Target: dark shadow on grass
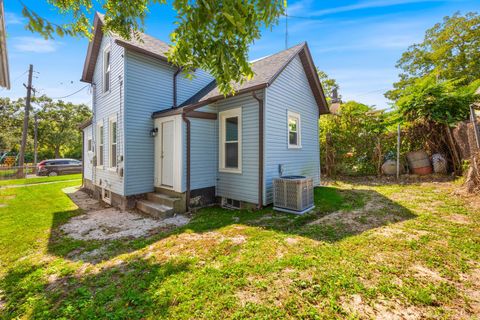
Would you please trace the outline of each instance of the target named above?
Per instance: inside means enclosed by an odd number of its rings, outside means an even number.
[[[167,230],[156,230],[156,233],[147,237],[134,239],[123,239],[107,241],[87,241],[75,240],[67,237],[59,230],[59,226],[78,213],[77,211],[58,212],[54,216],[48,248],[50,253],[72,260],[81,260],[86,262],[95,263],[112,258],[120,254],[136,251],[164,238],[190,230],[197,233],[212,231],[234,224],[257,227],[291,235],[297,235],[319,241],[334,242],[386,225],[411,219],[416,217],[411,211],[395,202],[372,190],[348,190],[329,187],[320,187],[315,189],[315,210],[302,216],[274,211],[271,206],[261,210],[229,210],[218,207],[205,208],[198,211],[189,224],[179,228]]]
[[[123,262],[110,267],[101,269],[100,273],[90,274],[70,274],[54,278],[43,277],[51,267],[48,263],[32,264],[19,264],[16,268],[12,268],[5,276],[0,285],[3,295],[2,302],[3,306],[0,310],[0,319],[21,318],[30,312],[35,318],[50,319],[64,318],[69,319],[142,319],[147,317],[162,318],[168,318],[170,306],[174,305],[174,298],[167,290],[161,294],[155,295],[148,289],[153,286],[157,288],[162,288],[164,282],[175,275],[188,272],[191,262],[187,261],[168,262],[163,264],[149,262],[148,260],[139,259],[129,262]]]

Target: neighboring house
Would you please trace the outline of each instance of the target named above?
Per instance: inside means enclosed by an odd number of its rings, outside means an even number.
[[[10,89],[9,69],[7,52],[6,39],[5,15],[3,3],[3,0],[0,0],[0,86],[5,88]]]
[[[187,210],[192,206],[200,206],[218,201],[225,205],[236,207],[269,205],[273,201],[272,180],[281,175],[303,175],[313,178],[315,185],[320,183],[320,153],[318,139],[318,121],[320,114],[328,113],[327,103],[307,44],[303,43],[252,63],[255,76],[250,80],[236,87],[237,93],[233,96],[225,97],[219,92],[214,80],[208,73],[198,69],[193,80],[188,79],[174,66],[167,62],[166,53],[169,47],[166,43],[144,34],[140,35],[143,41],[123,39],[102,33],[102,16],[97,14],[94,23],[94,36],[89,46],[82,79],[93,86],[93,119],[82,126],[84,137],[84,185],[108,203],[124,208],[136,207],[146,212],[156,213]]]

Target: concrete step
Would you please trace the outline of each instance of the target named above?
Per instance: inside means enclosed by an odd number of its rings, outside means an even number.
[[[173,216],[175,212],[173,207],[162,204],[156,203],[152,201],[148,200],[139,200],[136,204],[136,208],[146,214],[154,218],[158,219],[162,219],[166,218],[171,217]]]
[[[182,211],[182,207],[181,198],[171,196],[166,194],[160,193],[153,193],[153,192],[147,194],[147,200],[152,202],[170,207],[171,207],[176,211],[174,212],[181,213]]]

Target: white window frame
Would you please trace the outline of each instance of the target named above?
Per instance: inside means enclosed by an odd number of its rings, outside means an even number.
[[[110,170],[111,169],[116,169],[118,165],[117,160],[118,162],[118,150],[117,146],[118,140],[118,123],[116,115],[109,117],[109,142],[108,149],[109,151],[108,156],[109,160],[108,161]],[[114,139],[113,132],[113,123],[116,123],[116,133],[115,146],[113,143],[113,137]],[[116,153],[115,165],[113,165],[113,162],[112,151],[114,147],[117,152]]]
[[[105,93],[109,93],[111,89],[111,82],[112,76],[111,71],[112,65],[112,56],[111,49],[110,45],[108,45],[104,48],[103,53],[103,58],[102,79],[102,92]],[[109,75],[108,80],[108,89],[106,88],[107,80],[106,82],[106,77],[107,71]],[[107,66],[107,54],[111,55],[110,56],[109,63]]]
[[[287,144],[289,149],[298,149],[302,148],[301,140],[301,117],[299,113],[288,111],[287,114]],[[290,127],[289,125],[290,119],[295,119],[297,122],[297,144],[291,144],[290,141]]]
[[[221,172],[242,174],[242,112],[242,108],[230,109],[219,113],[219,171]],[[238,141],[237,139],[238,147],[238,168],[226,168],[225,158],[226,128],[226,119],[232,117],[238,117]]]
[[[96,167],[101,169],[104,165],[105,153],[105,145],[104,136],[105,138],[104,125],[102,120],[101,122],[97,123],[97,129],[96,136],[97,140],[96,147],[96,164],[95,162]],[[103,155],[101,158],[101,156],[100,150],[102,146]],[[102,138],[102,134],[103,132],[103,136]]]
[[[103,187],[101,190],[102,190],[102,200],[106,203],[111,205],[111,190],[109,190]]]

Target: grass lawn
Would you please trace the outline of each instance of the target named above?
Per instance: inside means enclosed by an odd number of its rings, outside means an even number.
[[[17,179],[7,180],[0,180],[0,186],[19,185],[28,184],[32,184],[50,182],[63,181],[70,180],[81,179],[81,174],[70,174],[68,175],[61,175],[52,177],[44,176],[32,178]]]
[[[376,186],[342,182],[316,189],[316,212],[302,216],[277,213],[268,208],[261,211],[230,211],[215,207],[199,210],[188,225],[173,231],[156,234],[148,238],[110,241],[79,241],[66,238],[57,228],[71,217],[80,213],[61,190],[79,182],[62,182],[28,187],[0,189],[0,222],[0,318],[124,319],[185,318],[223,319],[228,318],[318,318],[407,318],[474,318],[480,316],[480,211],[470,206],[466,200],[452,194],[455,185],[450,182]]]

